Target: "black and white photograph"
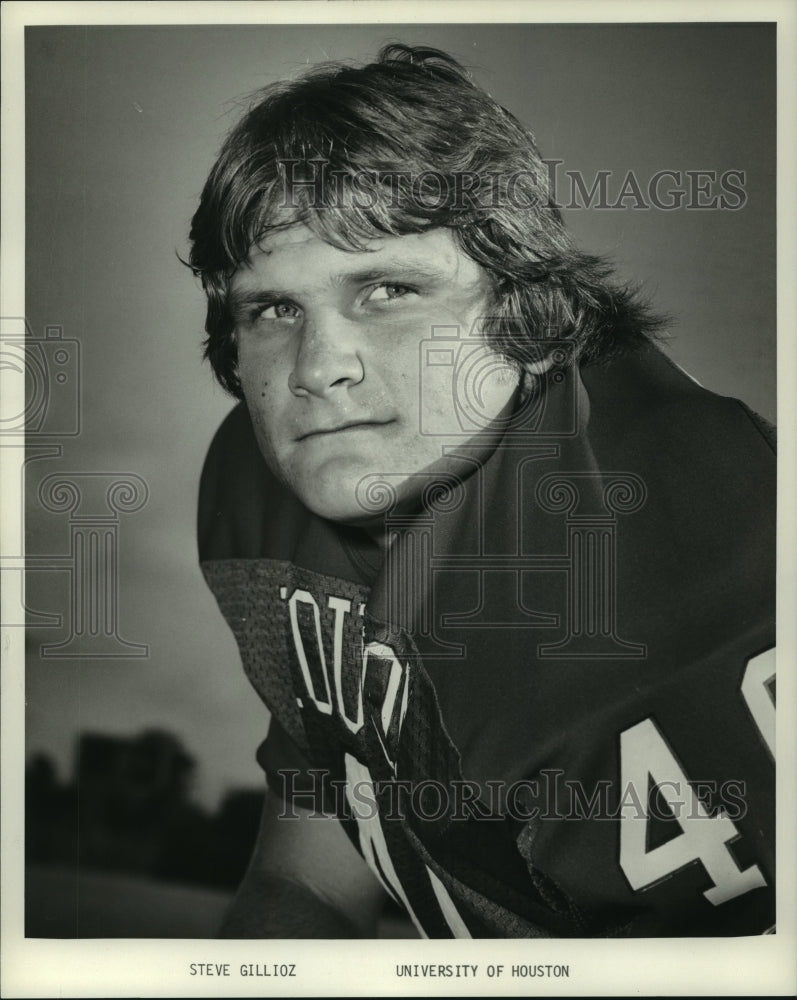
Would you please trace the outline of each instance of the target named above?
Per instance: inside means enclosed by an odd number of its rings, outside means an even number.
[[[5,4],[3,10],[2,540],[4,996],[669,995],[793,995],[795,983],[794,403],[786,373],[794,370],[794,10],[778,1],[759,5],[344,3]]]

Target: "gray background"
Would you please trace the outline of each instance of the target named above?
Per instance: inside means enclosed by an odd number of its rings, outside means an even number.
[[[631,169],[644,184],[657,170],[745,170],[747,203],[741,211],[592,210],[567,212],[568,223],[584,246],[613,257],[623,278],[641,280],[655,305],[672,316],[670,353],[703,384],[723,394],[740,396],[771,420],[775,415],[775,28],[753,25],[385,26],[31,28],[26,35],[27,317],[35,334],[56,323],[82,350],[82,433],[63,440],[62,458],[33,464],[28,478],[31,498],[43,477],[57,471],[132,472],[144,478],[151,494],[145,509],[120,519],[120,631],[125,638],[150,645],[149,658],[137,660],[41,660],[38,646],[64,637],[57,629],[30,629],[27,680],[27,752],[49,752],[68,776],[76,735],[90,730],[130,736],[153,725],[173,731],[198,763],[194,795],[211,807],[229,786],[257,785],[261,779],[253,754],[266,729],[267,715],[242,675],[237,650],[197,569],[194,533],[197,482],[205,450],[229,403],[200,361],[204,306],[200,289],[175,254],[185,252],[188,224],[218,146],[251,90],[323,59],[367,59],[389,38],[443,47],[472,67],[476,80],[535,130],[543,155],[592,179],[599,170],[612,171],[611,191]],[[69,549],[64,520],[31,503],[28,512],[28,552],[61,555]],[[66,612],[68,597],[65,573],[31,573],[28,604],[42,611]]]

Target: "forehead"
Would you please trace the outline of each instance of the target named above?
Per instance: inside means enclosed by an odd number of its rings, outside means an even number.
[[[349,250],[329,244],[303,223],[298,223],[285,228],[271,231],[258,244],[245,263],[233,276],[231,284],[234,290],[246,289],[261,282],[332,286],[369,274],[389,276],[394,270],[397,277],[415,275],[448,282],[460,286],[476,286],[485,291],[487,284],[486,272],[463,252],[452,230],[436,228],[423,233],[381,237],[367,242],[363,250]]]

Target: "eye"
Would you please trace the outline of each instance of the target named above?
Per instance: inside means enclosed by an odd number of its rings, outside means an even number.
[[[366,297],[365,301],[370,302],[386,302],[405,297],[413,292],[413,289],[405,285],[394,283],[384,283],[375,287]]]
[[[298,306],[288,302],[276,302],[257,311],[257,318],[263,320],[283,320],[294,321],[300,318],[301,312]]]

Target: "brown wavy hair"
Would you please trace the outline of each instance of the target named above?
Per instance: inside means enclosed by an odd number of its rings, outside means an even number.
[[[285,205],[290,206],[289,224],[303,222],[328,243],[352,251],[364,250],[368,241],[381,236],[420,233],[432,227],[452,228],[464,252],[489,272],[495,293],[485,334],[496,348],[522,365],[540,359],[540,342],[550,338],[572,340],[580,364],[598,363],[648,340],[663,324],[633,290],[612,280],[612,266],[602,258],[579,251],[564,226],[534,134],[474,83],[465,68],[446,53],[432,48],[390,44],[382,48],[376,61],[362,67],[324,63],[294,81],[278,82],[257,93],[250,108],[228,136],[206,182],[191,226],[188,264],[201,279],[207,298],[205,354],[222,386],[241,399],[234,322],[228,304],[230,278],[269,231],[286,225]]]

